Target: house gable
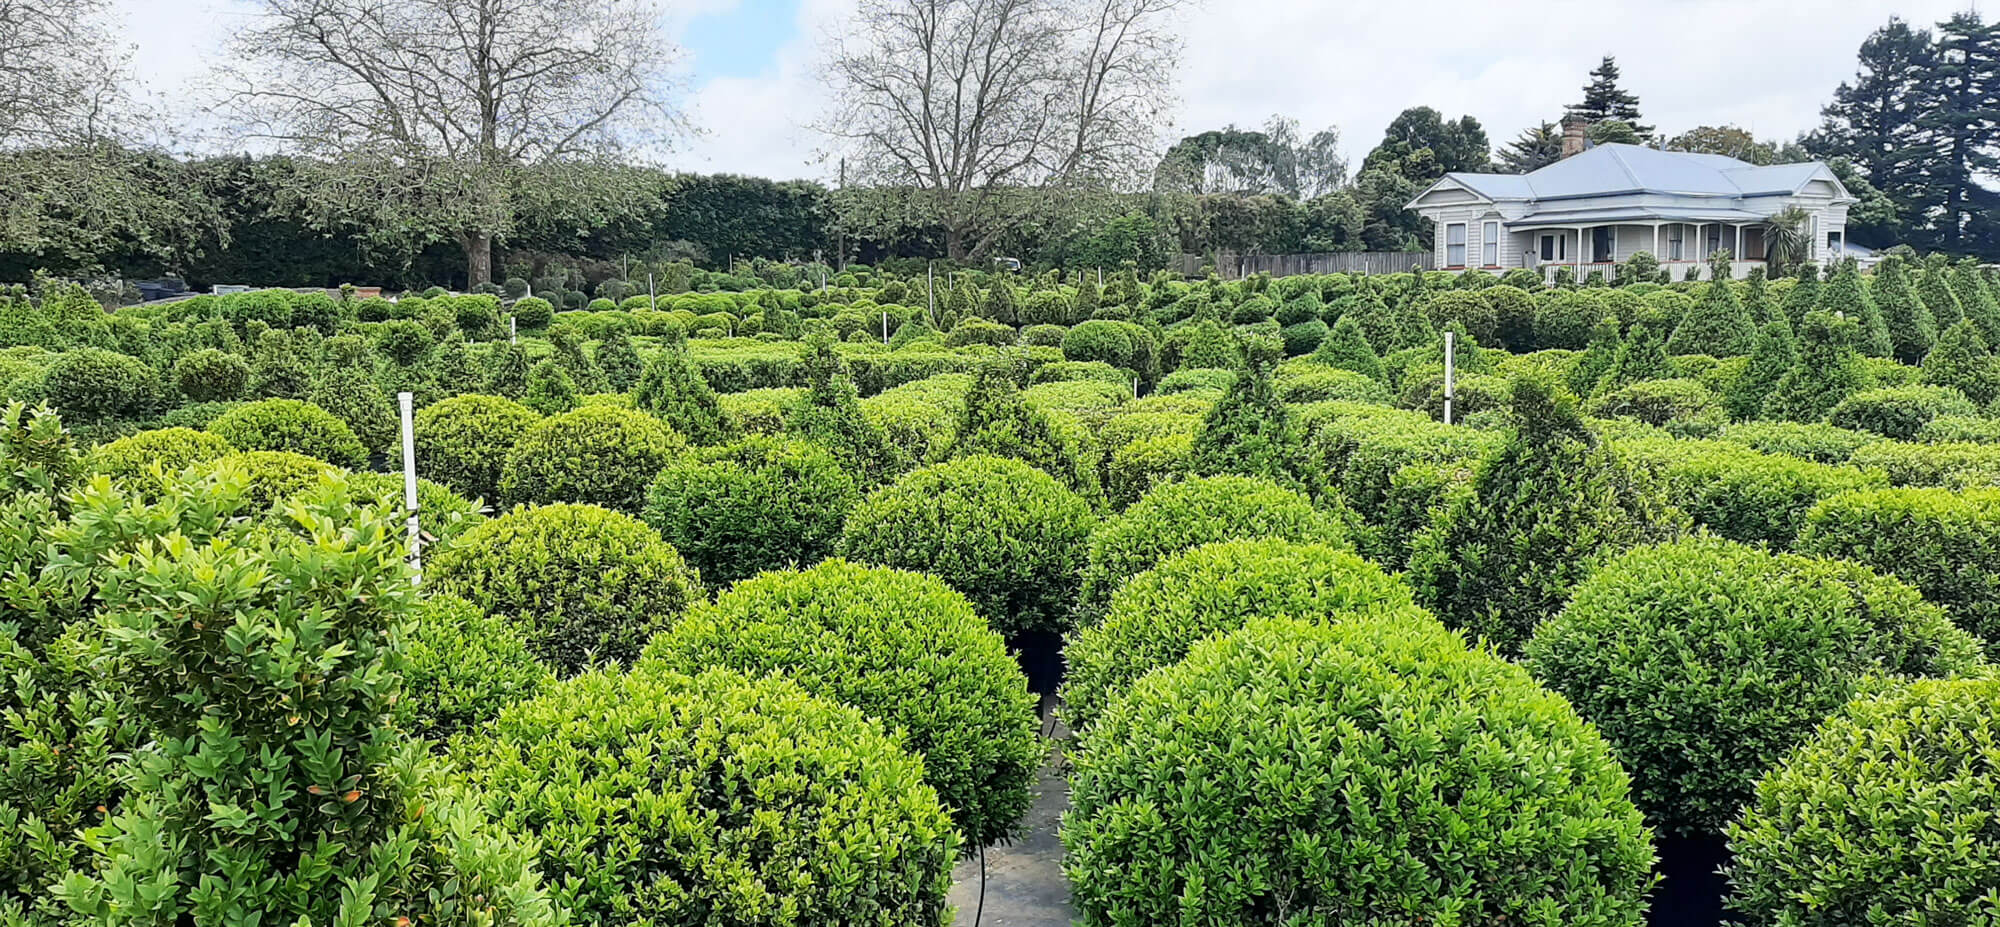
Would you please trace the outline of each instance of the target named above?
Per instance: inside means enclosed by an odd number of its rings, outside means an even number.
[[[1405,208],[1420,210],[1428,208],[1462,206],[1480,204],[1491,204],[1493,200],[1473,190],[1455,178],[1446,175],[1414,198]]]

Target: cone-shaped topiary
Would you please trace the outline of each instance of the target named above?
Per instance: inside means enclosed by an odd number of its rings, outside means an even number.
[[[1802,324],[1806,314],[1818,308],[1822,290],[1818,267],[1809,262],[1801,265],[1797,271],[1794,285],[1784,296],[1779,310],[1790,326],[1795,330]]]
[[[1923,361],[1921,383],[1954,388],[1983,407],[2000,394],[2000,370],[1974,320],[1964,319],[1946,329]]]
[[[1663,321],[1655,310],[1641,309],[1641,315],[1618,346],[1609,369],[1594,385],[1593,395],[1601,395],[1641,381],[1674,377],[1674,372],[1658,326]]]
[[[1975,258],[1967,257],[1957,263],[1952,271],[1951,284],[1965,318],[1975,323],[1983,337],[1989,345],[2000,342],[2000,302],[1981,274]]]
[[[1006,325],[1019,325],[1020,301],[1011,278],[1003,274],[995,277],[989,289],[988,296],[982,310],[984,317]]]
[[[1911,286],[1904,263],[1892,255],[1883,259],[1876,269],[1872,297],[1884,322],[1888,328],[1892,357],[1905,364],[1919,364],[1936,338],[1937,328],[1932,314]]]
[[[1342,317],[1311,355],[1313,361],[1332,368],[1352,371],[1379,381],[1386,381],[1386,374],[1380,359],[1359,324],[1351,314]]]
[[[521,400],[523,405],[543,416],[557,415],[575,409],[578,399],[578,388],[566,366],[555,358],[545,358],[535,364],[530,373],[527,388]]]
[[[668,344],[647,365],[634,393],[636,408],[651,412],[697,445],[711,445],[725,443],[740,436],[740,429],[722,408],[715,393],[688,357],[685,342],[669,337]]]
[[[559,327],[549,335],[554,358],[569,375],[577,390],[583,393],[597,393],[608,389],[608,384],[605,375],[595,362],[586,354],[576,337],[567,327]]]
[[[642,376],[643,364],[630,338],[621,327],[607,333],[595,352],[594,364],[602,371],[607,387],[611,390],[621,392],[632,390]]]
[[[1952,268],[1948,258],[1940,253],[1933,253],[1927,257],[1914,281],[1917,294],[1929,311],[1936,329],[1941,332],[1964,318],[1964,311],[1952,286],[1951,278]]]
[[[1005,457],[1022,460],[1061,480],[1068,488],[1089,498],[1097,496],[1100,491],[1095,470],[1059,430],[1048,412],[1027,404],[1017,386],[1017,379],[1027,374],[1021,357],[1010,355],[988,361],[980,370],[966,398],[950,456],[955,458],[979,456]]]
[[[1887,357],[1894,351],[1891,333],[1882,313],[1864,285],[1856,261],[1850,257],[1840,263],[1821,291],[1818,308],[1840,318],[1854,321],[1860,327],[1853,343],[1855,349],[1868,356]]]
[[[1749,271],[1744,281],[1740,298],[1743,306],[1754,324],[1760,327],[1771,320],[1775,310],[1769,294],[1766,271],[1763,266],[1756,266]]]
[[[1346,310],[1340,316],[1341,320],[1353,319],[1361,329],[1376,352],[1380,354],[1396,351],[1401,345],[1402,338],[1395,316],[1379,296],[1371,290],[1359,292],[1351,299]]]
[[[1731,418],[1742,421],[1754,420],[1761,415],[1767,399],[1785,376],[1797,363],[1797,350],[1789,325],[1781,318],[1775,318],[1760,329],[1753,343],[1748,364],[1740,374],[1729,382],[1724,392],[1724,404]]]
[[[1620,336],[1621,324],[1617,316],[1605,316],[1596,322],[1591,331],[1589,344],[1585,351],[1573,360],[1565,373],[1565,379],[1571,391],[1580,397],[1595,394],[1598,385],[1616,366],[1618,355],[1624,343]]]
[[[488,369],[485,381],[485,391],[490,394],[518,400],[527,389],[530,366],[525,350],[518,344],[510,343],[498,346],[489,354]]]
[[[1266,478],[1283,484],[1296,481],[1293,466],[1299,452],[1300,434],[1289,407],[1278,398],[1272,383],[1272,372],[1279,350],[1266,339],[1252,337],[1245,342],[1248,370],[1236,377],[1232,386],[1203,419],[1194,436],[1192,465],[1195,473],[1206,475],[1235,474]]]
[[[1765,402],[1765,415],[1770,418],[1801,423],[1820,423],[1831,410],[1849,395],[1865,387],[1868,377],[1852,344],[1859,333],[1859,326],[1854,320],[1838,318],[1826,312],[1817,310],[1806,315],[1797,337],[1798,361],[1779,382]]]
[[[1414,540],[1408,576],[1419,601],[1451,624],[1490,639],[1506,653],[1516,653],[1538,623],[1561,608],[1575,585],[1599,559],[1636,545],[1672,537],[1686,529],[1687,517],[1665,501],[1664,491],[1644,472],[1633,467],[1585,426],[1574,397],[1543,373],[1531,371],[1513,379],[1510,411],[1513,429],[1506,444],[1478,464],[1467,492],[1456,494],[1434,523]]]
[[[1748,353],[1757,324],[1738,298],[1728,272],[1729,253],[1720,250],[1711,261],[1719,270],[1692,311],[1676,326],[1666,346],[1667,353],[1675,355],[1696,354],[1724,357]]]
[[[807,338],[803,366],[808,385],[806,394],[786,408],[784,426],[786,433],[830,449],[863,490],[878,485],[903,468],[904,462],[899,451],[863,412],[846,363],[834,349],[831,337],[817,333]]]

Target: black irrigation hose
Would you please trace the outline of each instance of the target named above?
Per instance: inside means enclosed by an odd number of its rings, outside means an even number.
[[[980,882],[980,889],[972,927],[978,927],[983,914],[983,907],[986,890],[986,861],[985,846],[983,842],[979,848]]]

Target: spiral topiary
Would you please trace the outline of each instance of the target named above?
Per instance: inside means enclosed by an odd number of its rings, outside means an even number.
[[[779,673],[812,694],[859,709],[891,731],[902,731],[907,748],[924,760],[926,780],[935,788],[969,847],[1008,838],[1033,800],[1032,785],[1042,757],[1035,703],[1023,674],[1002,642],[961,595],[933,577],[831,559],[808,570],[767,573],[737,584],[708,605],[699,606],[647,648],[640,671],[661,667],[687,673],[718,666],[756,677]]]

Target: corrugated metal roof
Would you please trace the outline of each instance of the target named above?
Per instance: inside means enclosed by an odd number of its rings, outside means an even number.
[[[1523,228],[1552,225],[1601,224],[1628,221],[1706,222],[1760,222],[1768,218],[1766,214],[1727,208],[1640,206],[1620,206],[1570,210],[1538,210],[1525,217],[1503,223],[1509,228]]]
[[[1497,200],[1530,200],[1541,201],[1635,193],[1649,193],[1701,197],[1734,197],[1793,193],[1821,168],[1818,162],[1760,167],[1721,155],[1666,151],[1625,144],[1603,144],[1524,175],[1453,173],[1447,176],[1486,197]]]

